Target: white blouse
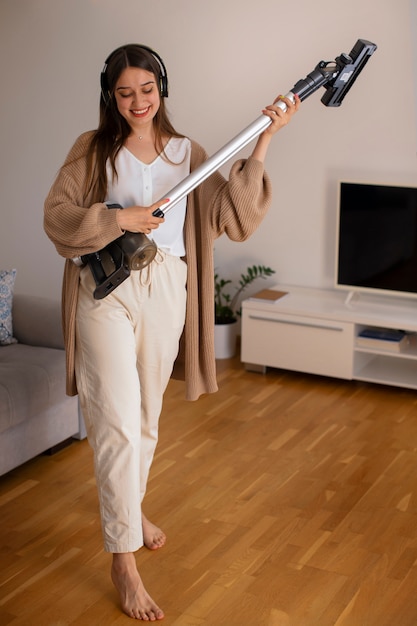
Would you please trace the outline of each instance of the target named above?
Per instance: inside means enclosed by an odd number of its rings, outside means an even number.
[[[116,158],[116,169],[118,173],[118,178],[113,180],[110,164],[107,164],[108,188],[105,203],[117,203],[124,207],[136,205],[146,207],[165,197],[169,199],[169,191],[190,174],[191,141],[187,138],[171,138],[165,148],[165,153],[171,163],[159,155],[151,164],[146,164],[137,159],[125,146],[120,150]],[[156,229],[152,230],[151,236],[157,246],[169,254],[176,256],[185,256],[185,249],[183,231],[186,209],[186,197],[173,207],[165,216],[165,221]]]

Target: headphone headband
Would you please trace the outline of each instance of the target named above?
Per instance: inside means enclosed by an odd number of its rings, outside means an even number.
[[[159,79],[160,97],[168,97],[168,78],[165,65],[161,57],[156,52],[146,45],[138,44],[130,44],[142,49],[150,53],[157,63],[160,71]],[[113,56],[120,51],[125,50],[130,46],[128,45],[124,45],[113,51],[107,58],[104,63],[100,78],[102,97],[107,106],[110,101],[110,97],[107,76],[107,67]]]

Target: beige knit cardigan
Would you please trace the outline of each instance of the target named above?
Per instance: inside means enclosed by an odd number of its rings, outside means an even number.
[[[256,230],[268,210],[271,200],[271,184],[261,162],[251,158],[233,163],[228,182],[219,172],[215,172],[189,194],[184,230],[187,268],[187,308],[185,325],[173,376],[186,381],[186,400],[196,400],[201,394],[217,392],[216,370],[214,348],[214,270],[213,251],[215,239],[224,233],[233,241],[244,241]],[[91,131],[80,136],[70,151],[45,201],[44,214],[44,229],[58,251],[66,260],[63,279],[62,300],[62,312],[67,364],[67,395],[76,395],[77,391],[74,368],[75,340],[75,324],[80,268],[73,263],[72,258],[99,250],[123,234],[116,221],[116,211],[107,209],[102,198],[82,195],[86,173],[86,151],[92,136]],[[192,141],[191,172],[208,158],[202,147]]]

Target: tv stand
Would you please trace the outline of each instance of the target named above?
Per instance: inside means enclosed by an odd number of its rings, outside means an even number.
[[[247,369],[265,372],[267,367],[285,369],[351,380],[359,380],[408,388],[417,389],[417,300],[361,294],[360,300],[355,297],[346,298],[346,292],[340,290],[308,288],[278,285],[274,289],[288,293],[274,302],[252,298],[242,301],[242,334],[241,359]],[[358,345],[357,338],[362,329],[369,326],[390,329],[400,329],[408,332],[409,344],[399,352],[374,346],[366,347]]]

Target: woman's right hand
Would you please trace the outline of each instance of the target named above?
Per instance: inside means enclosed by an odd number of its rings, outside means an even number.
[[[155,203],[149,207],[132,206],[117,210],[117,221],[119,226],[122,230],[137,233],[142,233],[149,234],[154,229],[158,228],[160,224],[164,222],[164,218],[154,216],[152,212],[161,207],[169,201],[168,199],[164,199]]]

